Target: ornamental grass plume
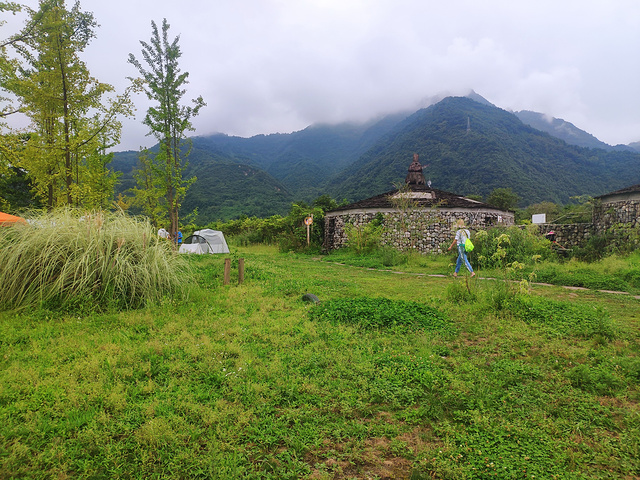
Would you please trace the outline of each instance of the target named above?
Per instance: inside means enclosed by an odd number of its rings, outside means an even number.
[[[78,308],[103,311],[111,309],[131,309],[157,302],[166,297],[176,298],[187,294],[183,286],[188,284],[189,268],[184,258],[176,254],[166,240],[158,238],[148,221],[128,216],[121,212],[116,213],[100,211],[88,212],[68,208],[32,216],[30,224],[0,229],[0,309],[20,309],[28,307],[42,307],[50,309]]]

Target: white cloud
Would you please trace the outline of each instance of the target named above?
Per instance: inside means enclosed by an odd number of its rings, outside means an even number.
[[[80,0],[84,10],[92,11],[101,26],[85,57],[94,76],[123,90],[136,69],[127,63],[128,53],[140,54],[139,40],[149,40],[151,19],[160,23],[165,16],[171,25],[170,35],[180,35],[182,69],[190,73],[186,100],[202,95],[208,105],[194,121],[198,135],[217,131],[244,136],[301,129],[314,122],[332,122],[366,118],[383,112],[417,106],[421,100],[441,92],[460,93],[473,89],[502,108],[514,110],[529,109],[563,118],[608,143],[627,143],[640,140],[640,62],[636,62],[636,48],[640,43],[640,3],[634,0],[542,0],[535,2],[451,0],[447,2],[416,0],[264,0],[173,1],[165,0],[108,1]],[[122,147],[137,149],[140,145],[153,143],[140,123],[147,105],[140,97],[137,121],[126,121]]]

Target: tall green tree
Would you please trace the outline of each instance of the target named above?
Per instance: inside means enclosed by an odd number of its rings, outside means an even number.
[[[506,210],[514,210],[517,204],[520,199],[518,195],[513,192],[511,188],[496,188],[491,192],[487,198],[486,203],[501,209]]]
[[[160,189],[164,191],[163,203],[166,214],[162,220],[168,221],[170,232],[176,232],[179,228],[179,209],[188,188],[196,177],[186,180],[183,175],[191,145],[186,138],[186,132],[194,130],[191,121],[205,104],[201,96],[192,101],[192,106],[183,105],[181,101],[186,92],[185,86],[188,82],[188,72],[181,72],[178,61],[181,56],[178,35],[170,42],[168,33],[170,26],[165,17],[160,32],[155,21],[151,21],[152,31],[150,42],[139,41],[142,47],[142,63],[131,53],[128,61],[136,67],[142,77],[145,92],[152,105],[147,111],[144,121],[150,132],[159,142],[159,148],[154,158],[148,159],[148,152],[142,163],[143,173],[138,176],[138,192],[142,192],[145,188]],[[148,202],[155,195],[140,193],[151,209],[156,208]],[[147,210],[151,217],[156,218],[151,210]]]
[[[17,57],[6,61],[15,69],[11,72],[7,68],[3,86],[18,98],[18,109],[31,120],[27,142],[16,153],[18,165],[25,169],[34,183],[37,192],[50,208],[60,205],[72,205],[90,207],[104,207],[111,200],[117,176],[107,166],[111,159],[108,149],[120,141],[121,123],[118,117],[132,115],[132,104],[129,90],[122,96],[114,95],[114,88],[92,77],[86,65],[79,57],[94,37],[97,24],[92,13],[82,11],[78,1],[71,9],[66,8],[65,0],[40,0],[38,11],[26,8],[29,17],[22,31],[4,43],[15,51]]]
[[[10,94],[10,87],[17,64],[15,59],[10,58],[7,52],[11,45],[17,42],[17,37],[4,40],[0,44],[0,128],[3,132],[0,144],[0,181],[6,185],[11,183],[19,170],[15,167],[16,161],[13,153],[21,142],[19,136],[9,133],[9,127],[6,120],[19,111],[16,101]],[[3,15],[10,13],[14,15],[22,10],[22,6],[13,2],[0,2],[0,11]],[[4,209],[11,209],[11,204],[6,197],[4,189],[0,189],[0,205]],[[0,27],[6,24],[6,20],[2,19],[0,23]]]

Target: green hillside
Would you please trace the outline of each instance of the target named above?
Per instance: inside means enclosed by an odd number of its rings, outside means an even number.
[[[324,193],[327,183],[332,177],[355,161],[401,120],[406,117],[406,113],[387,116],[381,119],[360,124],[356,123],[344,123],[336,125],[313,125],[301,131],[285,134],[259,135],[247,138],[229,136],[220,134],[193,138],[194,149],[199,149],[235,162],[252,165],[265,171],[282,183],[295,198],[310,201]],[[197,163],[197,158],[192,158],[190,163]]]
[[[525,124],[547,133],[564,141],[569,144],[589,148],[596,148],[606,150],[621,150],[634,151],[633,144],[629,145],[620,145],[612,146],[601,141],[594,136],[578,128],[571,123],[559,118],[551,118],[541,113],[529,111],[519,111],[514,114]]]
[[[188,169],[189,176],[196,175],[197,181],[190,187],[182,207],[183,214],[190,212],[198,208],[197,223],[202,225],[212,221],[236,218],[243,215],[266,217],[276,214],[286,215],[294,198],[283,185],[264,171],[250,165],[218,161],[207,163],[201,163]]]
[[[430,107],[419,111],[402,122],[357,161],[339,174],[329,186],[328,193],[337,198],[360,199],[389,190],[394,182],[403,181],[414,153],[418,153],[422,164],[427,166],[424,171],[426,178],[431,179],[435,188],[467,195],[473,194],[485,197],[496,188],[510,188],[521,197],[521,204],[525,205],[546,200],[561,203],[567,202],[571,196],[586,194],[594,196],[638,182],[640,178],[640,155],[625,151],[607,151],[574,146],[524,124],[514,115],[496,107],[481,104],[468,98],[450,97]]]
[[[200,223],[246,216],[268,216],[286,212],[292,201],[310,201],[325,193],[337,199],[358,200],[390,190],[405,178],[414,153],[418,153],[426,176],[435,188],[466,195],[479,195],[485,198],[496,188],[510,188],[521,198],[520,207],[547,200],[564,205],[572,196],[585,195],[596,196],[640,182],[640,154],[628,149],[591,149],[568,144],[556,137],[525,124],[516,115],[496,107],[478,97],[449,97],[412,115],[396,114],[363,124],[317,125],[289,134],[258,135],[250,138],[233,137],[221,134],[194,138],[186,176],[196,175],[199,179],[191,188],[183,205],[184,214],[198,207]],[[134,186],[132,170],[137,161],[137,152],[122,152],[115,155],[112,167],[121,172],[119,192]]]
[[[189,188],[181,209],[182,216],[198,209],[197,223],[202,225],[218,220],[228,220],[242,215],[266,217],[276,214],[286,214],[294,198],[281,183],[263,170],[252,165],[237,162],[240,158],[233,159],[213,153],[205,148],[194,145],[188,158],[189,163],[185,171],[185,178],[197,177],[197,181]],[[138,152],[129,151],[116,154],[111,167],[121,173],[117,193],[130,194],[129,189],[135,186],[133,173],[138,161]]]

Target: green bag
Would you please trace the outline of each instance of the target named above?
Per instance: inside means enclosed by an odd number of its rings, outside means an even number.
[[[469,252],[473,250],[474,248],[474,246],[470,238],[467,238],[465,241],[464,245],[465,247],[465,251]]]

